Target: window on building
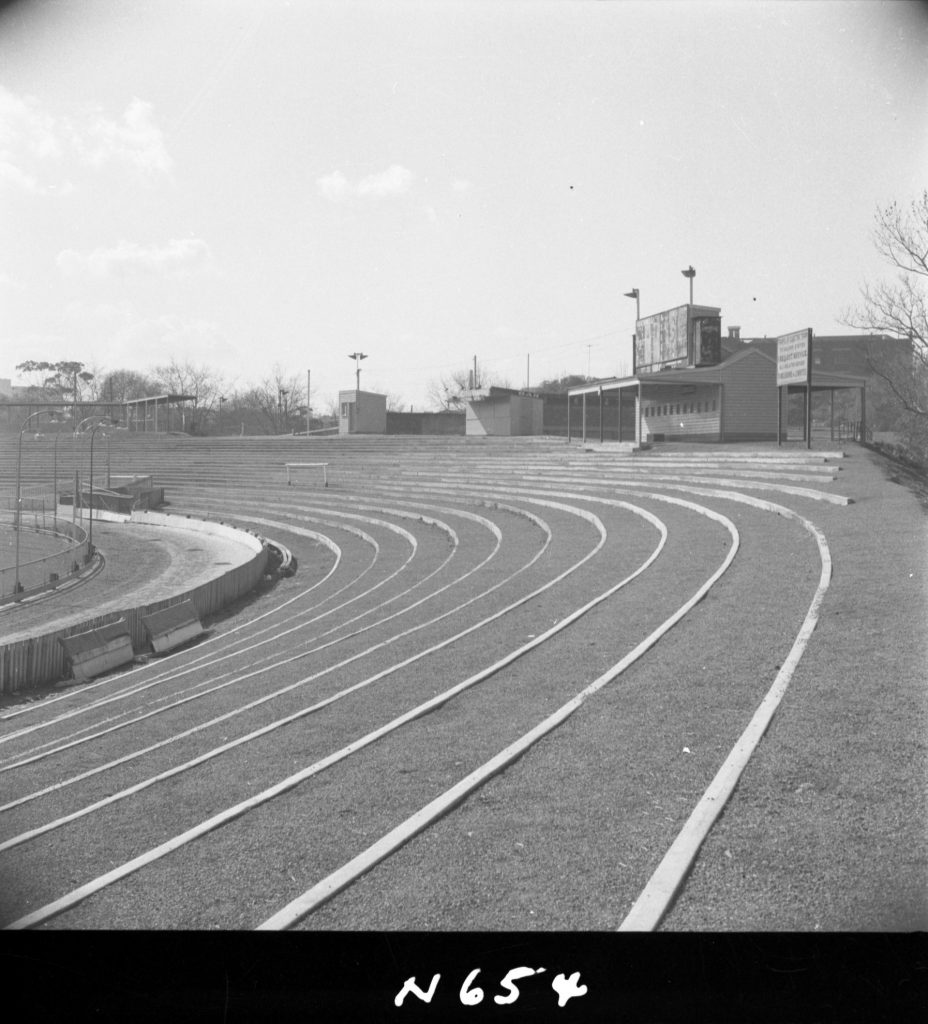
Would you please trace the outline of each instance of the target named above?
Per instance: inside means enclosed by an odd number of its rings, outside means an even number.
[[[349,408],[349,403],[343,402],[341,405],[341,418],[348,418],[349,414],[348,410]]]
[[[711,411],[714,412],[716,411],[716,400],[712,400],[711,407]]]

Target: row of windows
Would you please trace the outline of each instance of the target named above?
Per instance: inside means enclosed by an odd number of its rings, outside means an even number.
[[[643,413],[644,417],[655,417],[693,413],[716,412],[716,399],[710,402],[694,402],[651,406],[644,408]]]

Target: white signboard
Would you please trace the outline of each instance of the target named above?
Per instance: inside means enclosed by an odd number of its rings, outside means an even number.
[[[811,328],[777,337],[777,386],[809,383],[812,330]]]

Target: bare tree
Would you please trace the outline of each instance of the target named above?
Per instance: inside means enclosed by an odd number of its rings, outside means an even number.
[[[895,280],[865,284],[861,291],[861,303],[844,313],[842,322],[853,328],[887,336],[897,343],[872,346],[868,358],[870,368],[897,404],[903,415],[902,431],[908,442],[925,452],[928,439],[928,306],[925,289],[928,276],[928,189],[905,208],[894,202],[876,209],[873,239],[876,249],[898,273]]]
[[[96,380],[97,385],[95,398],[99,401],[106,402],[123,402],[153,396],[156,390],[156,385],[144,374],[131,370],[119,369],[105,373],[98,373]]]
[[[426,388],[426,396],[432,404],[442,410],[459,410],[463,408],[466,392],[473,387],[510,387],[509,381],[479,367],[477,380],[473,380],[472,369],[463,368],[444,375],[437,379],[429,382]]]
[[[180,363],[174,358],[169,364],[155,367],[151,370],[151,381],[157,389],[168,393],[189,396],[194,399],[193,409],[185,413],[186,429],[192,434],[198,433],[225,388],[222,376],[207,366],[196,366],[188,362]]]
[[[385,399],[386,409],[389,412],[401,412],[405,410],[407,404],[402,394],[389,391],[384,388],[377,382],[371,382],[370,387],[372,392],[384,395]]]
[[[233,408],[236,414],[252,422],[255,429],[265,434],[288,433],[296,428],[296,418],[305,415],[306,393],[304,378],[299,374],[289,374],[277,363],[271,375],[259,383],[235,396]]]

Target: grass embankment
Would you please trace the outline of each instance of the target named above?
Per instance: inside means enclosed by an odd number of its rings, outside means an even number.
[[[928,766],[928,679],[926,651],[926,614],[928,587],[928,489],[924,475],[853,445],[840,482],[856,503],[846,509],[824,509],[807,512],[827,535],[835,567],[821,620],[782,705],[723,816],[704,845],[684,893],[663,926],[675,929],[911,930],[928,928],[928,873],[925,848]]]

